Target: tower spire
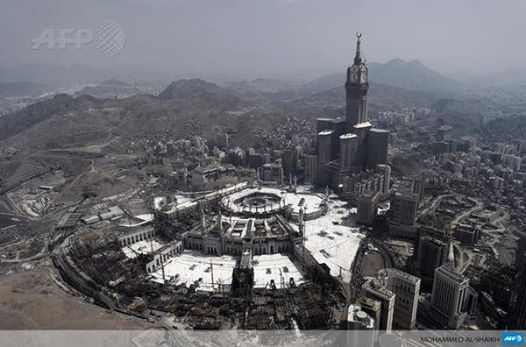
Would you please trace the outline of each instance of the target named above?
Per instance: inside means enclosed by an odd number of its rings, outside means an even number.
[[[356,35],[357,40],[356,45],[356,52],[354,60],[354,65],[361,65],[363,60],[362,58],[361,49],[361,40],[362,34],[359,32],[357,32]]]

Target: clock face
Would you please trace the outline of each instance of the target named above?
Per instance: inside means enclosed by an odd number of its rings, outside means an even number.
[[[360,80],[361,83],[367,83],[367,71],[366,73],[365,71],[361,73]]]
[[[358,82],[358,76],[357,72],[352,72],[351,75],[351,81],[354,82]]]

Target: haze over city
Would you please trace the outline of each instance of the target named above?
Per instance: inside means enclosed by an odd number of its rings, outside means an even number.
[[[108,1],[7,1],[3,0],[0,16],[0,40],[3,48],[0,53],[0,67],[10,67],[27,63],[47,63],[67,66],[78,63],[122,73],[156,77],[160,75],[235,78],[254,78],[261,77],[299,79],[315,78],[325,73],[340,71],[353,56],[352,42],[356,31],[363,32],[368,48],[365,56],[369,61],[386,62],[392,59],[419,60],[431,68],[445,74],[461,77],[472,74],[484,74],[515,68],[525,68],[526,45],[522,44],[521,33],[526,32],[526,22],[522,19],[526,9],[525,1],[432,1],[410,0],[395,1],[301,0],[240,0],[218,1],[210,0],[142,1],[136,0]],[[30,43],[46,29],[77,28],[93,29],[106,21],[111,21],[120,25],[126,34],[125,48],[117,55],[112,57],[100,55],[93,45],[85,45],[80,49],[69,46],[64,49],[49,50],[44,46],[35,50]]]

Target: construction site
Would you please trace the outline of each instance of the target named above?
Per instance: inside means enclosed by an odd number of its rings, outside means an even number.
[[[364,235],[355,224],[355,211],[327,192],[311,192],[296,186],[284,189],[241,183],[199,196],[185,199],[152,198],[152,214],[133,215],[124,206],[118,216],[109,215],[117,209],[97,213],[98,220],[92,224],[88,209],[75,229],[57,234],[50,246],[53,262],[65,282],[95,304],[117,311],[174,327],[197,329],[290,329],[294,330],[317,329],[337,329],[346,318],[353,261]]]

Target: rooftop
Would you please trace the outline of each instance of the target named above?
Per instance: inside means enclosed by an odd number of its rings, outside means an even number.
[[[387,268],[379,271],[386,271],[384,272],[388,275],[386,276],[392,276],[394,275],[398,277],[398,278],[402,278],[414,284],[415,284],[421,281],[420,278],[394,268]]]
[[[267,255],[254,256],[252,260],[254,272],[255,288],[262,288],[269,287],[271,280],[273,280],[277,288],[280,288],[281,276],[286,286],[292,277],[296,285],[306,282],[299,268],[288,256],[280,254],[272,254]]]
[[[212,266],[213,268],[214,287],[217,289],[220,283],[226,286],[230,285],[232,281],[232,274],[237,262],[237,257],[227,255],[217,256],[206,255],[200,252],[186,250],[181,254],[169,259],[164,265],[165,276],[167,280],[171,280],[176,284],[180,284],[184,283],[188,286],[194,283],[199,283],[199,289],[205,291],[212,291]],[[288,287],[291,277],[297,285],[307,282],[298,267],[288,256],[280,254],[254,256],[252,262],[254,273],[255,288],[262,288],[269,287],[272,279],[279,289],[282,277],[284,282]],[[162,268],[152,274],[154,281],[162,282]]]
[[[319,136],[325,136],[330,135],[334,132],[331,130],[324,130],[318,133]]]
[[[368,122],[364,122],[358,123],[352,127],[356,128],[361,128],[372,127],[372,124],[371,123],[367,121]]]
[[[340,136],[340,139],[345,139],[356,138],[357,136],[356,134],[350,133],[346,133],[348,134],[344,134]]]
[[[175,284],[185,284],[189,286],[195,282],[199,282],[199,289],[205,291],[212,291],[212,271],[211,266],[213,266],[214,285],[217,289],[218,284],[221,283],[229,286],[232,281],[232,272],[235,267],[237,260],[234,256],[225,255],[221,256],[209,256],[197,251],[190,251],[186,250],[181,254],[171,258],[164,264],[164,272],[167,280],[171,280]],[[158,269],[156,272],[152,273],[153,280],[157,282],[162,282],[162,269]]]
[[[155,240],[143,240],[122,248],[123,251],[127,257],[132,259],[137,257],[140,254],[147,254],[154,252],[163,247],[162,244]]]
[[[376,295],[382,298],[382,299],[386,299],[390,300],[395,297],[395,295],[391,290],[387,289],[384,283],[377,278],[368,278],[368,279],[362,286],[363,290],[364,289],[368,292]]]
[[[337,276],[342,275],[343,280],[350,281],[350,270],[353,261],[359,248],[360,243],[364,236],[359,230],[355,223],[355,218],[352,214],[355,210],[345,207],[346,201],[330,199],[330,206],[327,214],[319,218],[305,222],[305,236],[306,234],[305,246],[319,263],[325,263],[329,268],[332,276]]]
[[[389,133],[389,130],[377,128],[372,128],[371,127],[370,132],[379,133]]]

